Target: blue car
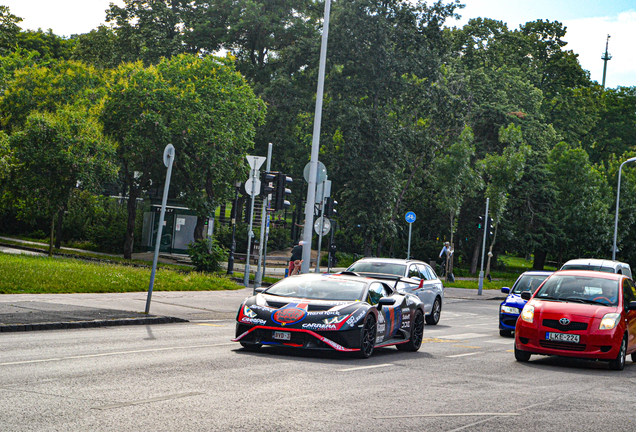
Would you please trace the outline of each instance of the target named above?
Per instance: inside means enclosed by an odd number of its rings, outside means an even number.
[[[512,288],[504,287],[500,290],[504,293],[508,294],[507,298],[501,303],[499,313],[499,323],[500,335],[506,337],[510,337],[514,331],[517,320],[521,312],[527,301],[521,298],[521,292],[528,291],[534,293],[547,277],[554,273],[551,271],[536,271],[535,270],[525,272],[519,276]]]

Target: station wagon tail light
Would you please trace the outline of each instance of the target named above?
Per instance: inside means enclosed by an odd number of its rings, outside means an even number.
[[[602,330],[606,329],[610,330],[615,328],[619,321],[621,316],[619,313],[607,313],[609,314],[605,314],[598,328]]]
[[[521,313],[521,317],[523,321],[525,321],[529,323],[533,323],[534,315],[534,306],[529,304],[526,304],[523,309]]]

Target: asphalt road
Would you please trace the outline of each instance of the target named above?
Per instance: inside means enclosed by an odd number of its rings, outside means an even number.
[[[271,431],[384,431],[388,430],[479,431],[564,431],[633,430],[636,368],[630,361],[623,372],[608,371],[607,364],[539,357],[526,364],[514,362],[511,339],[500,338],[497,327],[497,301],[448,299],[439,326],[426,326],[425,343],[418,353],[404,353],[392,348],[379,349],[370,360],[360,360],[338,354],[293,352],[266,346],[260,353],[248,353],[231,341],[234,329],[233,320],[204,320],[156,326],[131,326],[1,334],[0,345],[0,430],[13,431],[207,431],[248,430]]]

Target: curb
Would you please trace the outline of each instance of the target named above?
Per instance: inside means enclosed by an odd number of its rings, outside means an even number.
[[[29,324],[0,324],[0,332],[21,332],[28,331],[49,330],[72,329],[88,328],[114,326],[131,325],[140,325],[163,324],[185,322],[189,322],[188,320],[174,317],[151,317],[147,318],[131,318],[104,320],[82,321]]]

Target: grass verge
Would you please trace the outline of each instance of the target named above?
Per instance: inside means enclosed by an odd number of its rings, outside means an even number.
[[[0,294],[30,293],[34,294],[47,293],[101,293],[124,292],[141,292],[148,291],[151,269],[147,267],[136,267],[111,263],[91,262],[65,258],[54,258],[35,256],[4,254],[0,253]],[[164,268],[157,268],[153,290],[160,291],[198,291],[240,289],[244,288],[227,277],[196,272],[185,273]]]

